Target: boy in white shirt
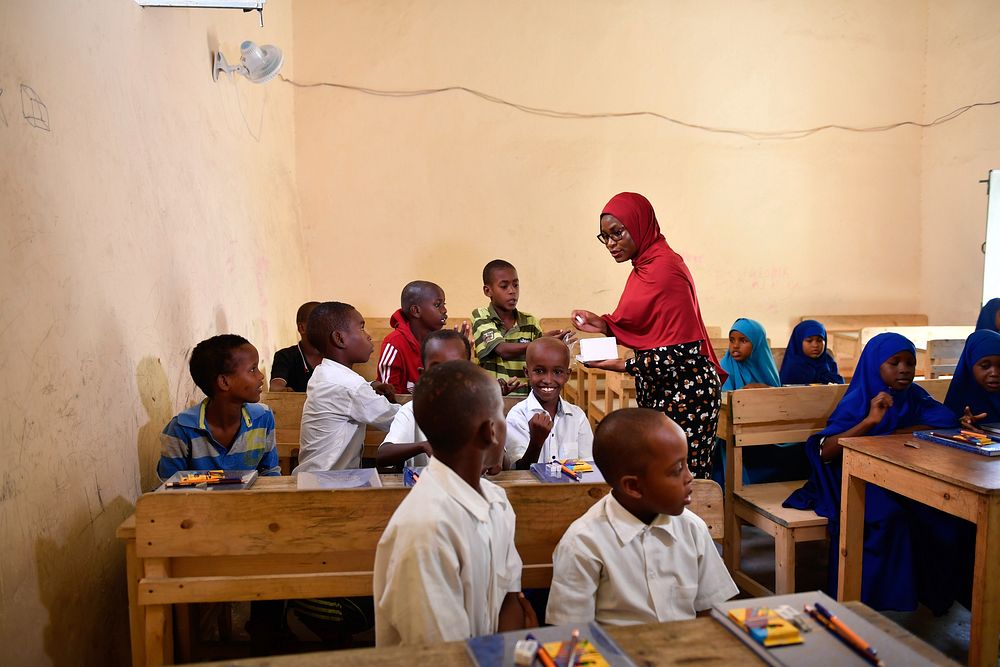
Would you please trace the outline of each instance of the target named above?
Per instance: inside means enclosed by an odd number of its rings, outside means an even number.
[[[383,383],[370,383],[352,369],[353,364],[367,362],[374,348],[361,314],[347,303],[325,302],[315,307],[307,320],[306,331],[310,343],[323,354],[323,360],[314,370],[309,383],[301,420],[299,463],[291,473],[360,468],[366,424],[386,431],[398,409],[392,387]]]
[[[569,458],[591,460],[592,456],[593,433],[586,415],[580,408],[561,399],[560,394],[569,377],[570,353],[568,347],[558,338],[544,337],[533,340],[526,348],[526,375],[532,391],[527,398],[514,406],[507,415],[506,459],[517,469],[528,469],[532,463],[549,461],[554,457],[563,460]]]
[[[377,545],[374,569],[376,646],[434,643],[529,627],[538,623],[519,590],[522,563],[514,545],[515,516],[503,489],[481,478],[484,471],[499,464],[502,455],[505,429],[499,385],[488,373],[467,361],[449,361],[424,371],[414,391],[414,413],[435,452],[417,483],[398,506]]]
[[[545,621],[552,624],[582,623],[595,620],[603,624],[622,625],[692,619],[739,592],[722,561],[703,520],[684,507],[690,503],[693,477],[687,467],[687,444],[683,431],[663,413],[645,408],[626,408],[609,414],[596,429],[594,448],[596,464],[613,490],[568,527],[553,556],[553,577]]]
[[[402,465],[418,467],[427,465],[429,457],[433,455],[426,437],[417,424],[413,412],[413,405],[412,401],[400,407],[383,442],[379,446],[376,457],[377,467],[382,467]],[[419,373],[445,361],[471,360],[471,346],[467,337],[455,330],[441,329],[427,334],[421,344],[421,367]]]

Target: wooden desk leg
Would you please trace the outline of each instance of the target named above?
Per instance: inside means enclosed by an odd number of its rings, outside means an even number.
[[[977,525],[969,654],[968,663],[971,667],[996,667],[998,659],[998,641],[1000,637],[1000,496],[985,497],[981,498],[977,521]]]
[[[793,530],[778,526],[775,535],[775,587],[774,591],[776,595],[783,595],[795,593],[795,542]]]
[[[155,667],[173,663],[173,636],[172,609],[170,605],[146,605],[145,612],[145,653],[146,665]],[[144,560],[144,573],[145,577],[169,577],[169,560],[160,558]]]
[[[144,613],[144,608],[138,604],[138,584],[141,572],[136,552],[135,538],[126,541],[126,554],[127,588],[130,630],[131,654],[133,667],[141,667],[145,664],[144,643],[145,618]]]
[[[859,455],[845,447],[843,451],[843,476],[840,536],[838,567],[839,574],[837,599],[841,601],[860,600],[863,554],[865,503],[865,492],[866,484],[864,480],[852,476],[852,466]]]
[[[733,483],[736,468],[735,463],[735,444],[731,434],[722,445],[725,449],[725,474],[724,517],[725,529],[723,547],[724,562],[731,573],[741,570],[741,524],[735,513],[735,497]]]

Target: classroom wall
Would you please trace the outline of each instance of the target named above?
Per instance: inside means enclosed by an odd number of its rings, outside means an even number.
[[[725,328],[738,316],[754,316],[780,341],[800,314],[918,311],[921,307],[921,196],[921,131],[912,127],[883,133],[824,132],[793,141],[758,140],[692,129],[649,118],[569,120],[528,115],[457,91],[411,97],[377,97],[339,88],[315,87],[296,91],[297,165],[313,285],[318,296],[352,301],[368,316],[386,316],[398,306],[398,288],[415,277],[439,281],[447,290],[450,315],[458,319],[483,302],[480,269],[492,257],[506,257],[520,268],[522,308],[541,316],[566,316],[574,306],[606,312],[615,305],[629,267],[615,265],[595,239],[599,211],[610,195],[626,189],[648,195],[669,241],[687,260],[696,280],[706,322]],[[392,90],[466,86],[525,105],[579,112],[657,111],[689,122],[722,128],[797,129],[836,123],[863,127],[919,118],[923,107],[927,5],[909,0],[828,3],[767,0],[745,3],[569,0],[501,3],[297,0],[295,7],[296,79],[303,83],[328,82]]]
[[[923,237],[921,262],[923,307],[934,323],[974,325],[981,303],[984,259],[980,249],[985,237],[987,197],[986,184],[978,182],[987,178],[989,169],[1000,169],[1000,105],[977,108],[944,125],[923,130],[921,190],[922,198],[921,232]],[[927,72],[924,119],[928,122],[965,104],[1000,100],[1000,80],[996,66],[1000,58],[1000,5],[990,0],[978,0],[958,3],[945,0],[932,0],[928,5]]]
[[[0,419],[4,463],[0,470],[0,644],[5,665],[120,665],[129,662],[123,547],[113,534],[142,489],[152,488],[159,432],[174,413],[197,398],[185,365],[193,343],[220,332],[238,332],[255,342],[268,363],[275,347],[295,341],[294,314],[308,287],[295,184],[293,93],[287,88],[211,79],[211,52],[218,44],[235,60],[243,38],[274,42],[286,48],[285,72],[293,73],[291,8],[284,2],[270,2],[262,30],[255,15],[229,10],[142,9],[130,0],[67,3],[63,0],[5,0],[0,3],[0,221],[0,327],[4,351],[0,358]],[[31,103],[29,87],[45,109]]]

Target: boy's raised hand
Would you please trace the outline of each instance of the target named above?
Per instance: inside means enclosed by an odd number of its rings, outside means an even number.
[[[374,381],[370,383],[372,388],[376,393],[385,397],[391,403],[396,403],[396,399],[394,387],[391,384]]]
[[[893,400],[890,394],[884,391],[878,393],[870,402],[868,417],[874,426],[880,423],[888,410],[893,404]]]
[[[982,413],[977,415],[973,415],[969,406],[966,406],[963,414],[959,421],[962,428],[976,432],[985,433],[975,425],[975,422],[982,421],[988,417],[988,413]]]
[[[501,378],[497,378],[499,384],[502,392],[502,396],[506,396],[521,387],[521,383],[519,379],[505,380]]]
[[[471,326],[468,320],[464,320],[460,325],[453,326],[453,330],[461,334],[465,338],[469,338],[471,334]]]
[[[529,420],[528,424],[529,432],[529,437],[532,442],[544,442],[553,428],[553,421],[549,413],[543,410],[534,414]]]

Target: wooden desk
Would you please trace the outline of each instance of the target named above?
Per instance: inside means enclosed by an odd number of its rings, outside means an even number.
[[[752,666],[764,664],[755,654],[720,624],[709,618],[699,618],[695,620],[621,627],[607,627],[606,631],[630,656],[637,664],[651,667],[663,665],[696,665],[704,667],[738,665]],[[356,667],[379,667],[398,664],[432,664],[436,667],[469,667],[473,664],[462,640],[415,648],[404,647],[359,649],[245,659],[205,664],[232,667],[321,667],[347,664]],[[846,606],[866,620],[935,664],[955,665],[951,660],[898,625],[859,602],[846,602]]]
[[[843,467],[838,600],[856,600],[860,598],[865,500],[865,483],[872,483],[953,515],[972,521],[977,526],[970,640],[968,665],[979,667],[996,667],[1000,634],[1000,460],[918,440],[919,450],[903,445],[913,437],[906,435],[846,438],[840,441],[843,447]]]

